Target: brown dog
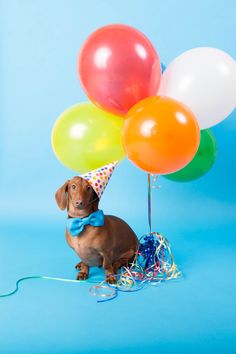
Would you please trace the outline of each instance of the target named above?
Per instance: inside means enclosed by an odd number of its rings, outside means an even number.
[[[121,219],[117,217],[109,215],[105,215],[104,226],[98,226],[86,225],[83,231],[77,236],[73,237],[66,228],[66,239],[68,243],[80,257],[81,262],[76,265],[76,269],[80,270],[77,276],[77,280],[88,279],[89,267],[94,266],[102,267],[105,269],[106,281],[110,283],[115,283],[118,270],[121,266],[126,265],[131,261],[138,248],[139,244],[138,238],[128,224]],[[88,181],[80,177],[75,177],[71,180],[68,180],[62,187],[58,189],[55,196],[58,206],[64,211],[67,207],[68,218],[84,218],[98,210],[99,199],[96,193],[91,186]]]

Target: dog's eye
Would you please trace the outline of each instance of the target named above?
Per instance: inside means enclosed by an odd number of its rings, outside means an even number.
[[[71,187],[74,191],[76,189],[76,185],[73,184]]]
[[[91,190],[91,186],[87,186],[86,190],[87,188],[87,191]]]

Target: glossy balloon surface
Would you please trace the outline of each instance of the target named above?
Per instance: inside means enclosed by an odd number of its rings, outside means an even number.
[[[123,129],[123,144],[128,157],[134,164],[149,173],[164,174],[174,172],[182,168],[192,160],[199,146],[200,134],[199,128],[196,119],[190,110],[180,103],[170,98],[156,97],[152,97],[143,100],[138,103],[128,112]]]
[[[107,164],[113,161],[122,159],[125,155],[122,144],[122,130],[124,119],[102,110],[90,103],[82,103],[71,107],[61,114],[55,123],[52,132],[52,145],[55,155],[62,164],[80,173],[86,172]]]
[[[139,31],[129,26],[116,24],[103,27],[92,33],[84,44],[80,52],[78,63],[78,73],[83,87],[88,97],[98,106],[108,111],[121,115],[125,115],[130,108],[136,103],[142,99],[149,96],[155,95],[159,87],[161,76],[161,65],[155,49],[147,37]]]
[[[195,48],[185,52],[173,60],[164,71],[158,94],[162,96],[167,96],[181,102],[191,109],[199,123],[200,129],[205,129],[213,126],[219,123],[227,117],[236,107],[236,62],[229,54],[219,49],[207,47]]]

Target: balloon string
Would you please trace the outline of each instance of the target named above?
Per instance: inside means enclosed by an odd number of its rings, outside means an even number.
[[[38,275],[36,276],[31,276],[23,277],[17,280],[15,285],[15,289],[9,292],[4,294],[0,294],[0,298],[7,297],[12,295],[18,292],[19,288],[19,283],[20,283],[26,280],[35,279],[43,279],[57,281],[75,283],[82,283],[86,282],[91,283],[97,283],[96,281],[84,280],[79,280],[69,279],[56,277],[44,276]]]
[[[148,216],[149,230],[151,234],[152,231],[152,193],[151,180],[151,176],[148,172]]]
[[[158,175],[154,174],[149,174],[148,172],[148,216],[149,232],[152,233],[152,189],[159,189],[160,187],[158,184]]]

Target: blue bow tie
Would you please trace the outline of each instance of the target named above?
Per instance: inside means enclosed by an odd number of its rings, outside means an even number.
[[[67,222],[67,227],[69,231],[72,236],[78,236],[83,230],[86,225],[99,226],[103,226],[104,224],[104,215],[102,210],[97,210],[99,211],[94,212],[88,216],[84,218],[68,218],[66,224]]]

